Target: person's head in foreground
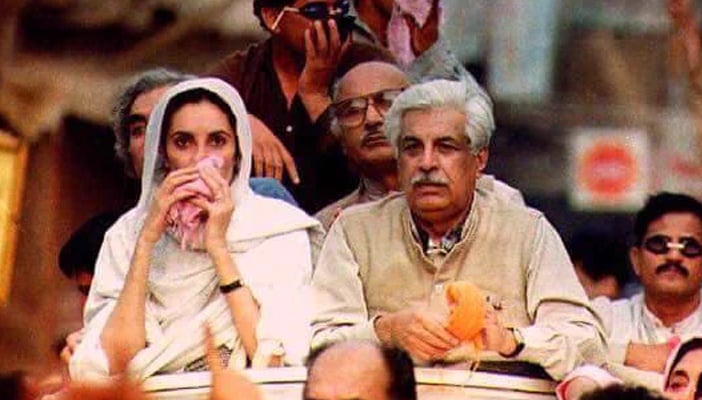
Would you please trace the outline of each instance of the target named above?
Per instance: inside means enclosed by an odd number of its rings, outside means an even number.
[[[664,400],[665,398],[658,394],[651,391],[644,387],[637,387],[618,384],[614,384],[606,387],[597,389],[583,395],[579,400],[618,400],[622,399],[631,400]]]
[[[397,151],[400,186],[406,194],[408,203],[419,225],[434,226],[429,231],[430,235],[434,233],[441,235],[465,218],[472,204],[477,179],[487,164],[489,143],[494,127],[491,101],[477,86],[461,81],[436,80],[408,88],[393,104],[385,117],[385,133]]]
[[[318,348],[311,353],[308,359],[308,374],[303,391],[303,400],[341,400],[345,399],[366,400],[417,400],[416,385],[412,360],[404,351],[394,348],[383,347],[371,341],[345,341]]]
[[[665,370],[664,394],[667,398],[675,400],[697,400],[702,398],[702,383],[700,379],[702,372],[702,336],[697,336],[681,342],[676,349],[672,352]]]
[[[657,305],[673,303],[683,305],[691,311],[697,308],[700,298],[700,290],[702,283],[702,204],[691,196],[663,192],[649,198],[645,206],[636,216],[634,232],[635,240],[634,245],[630,250],[630,259],[635,273],[642,283],[647,306],[655,313]]]

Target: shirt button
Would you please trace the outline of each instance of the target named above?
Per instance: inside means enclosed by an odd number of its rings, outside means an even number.
[[[293,127],[291,125],[287,125],[289,126],[286,126],[285,130],[287,133],[291,133],[293,131]]]
[[[434,292],[439,293],[443,292],[444,288],[444,284],[440,283],[438,283],[434,285]]]

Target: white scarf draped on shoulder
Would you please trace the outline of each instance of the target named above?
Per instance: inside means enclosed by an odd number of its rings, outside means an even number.
[[[310,301],[308,286],[312,270],[310,235],[319,236],[319,223],[300,210],[281,201],[258,196],[249,189],[248,179],[251,169],[251,134],[246,111],[239,95],[231,86],[218,79],[208,78],[187,81],[170,88],[153,111],[147,129],[141,197],[137,206],[122,216],[106,234],[96,265],[96,271],[84,312],[85,336],[69,364],[73,379],[92,379],[109,375],[107,359],[101,345],[100,336],[122,290],[141,228],[152,201],[154,192],[163,178],[163,160],[158,148],[165,109],[174,96],[193,89],[206,89],[223,99],[236,117],[238,148],[242,155],[238,173],[230,187],[235,207],[226,236],[230,253],[260,308],[260,318],[256,331],[258,346],[256,355],[282,348],[285,362],[299,365],[307,354],[310,334]],[[183,250],[175,239],[164,234],[153,252],[147,286],[146,323],[147,345],[129,362],[128,371],[142,380],[156,373],[173,373],[204,356],[202,325],[208,323],[212,328],[217,346],[226,346],[233,351],[228,366],[242,369],[246,364],[246,356],[225,300],[218,290],[219,281],[212,262],[206,252]]]

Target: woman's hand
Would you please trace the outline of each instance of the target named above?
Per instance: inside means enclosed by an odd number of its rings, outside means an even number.
[[[167,217],[170,207],[177,202],[193,196],[195,193],[188,191],[180,191],[176,192],[176,188],[186,183],[193,181],[199,177],[199,173],[196,166],[176,170],[169,173],[156,191],[149,211],[142,229],[140,239],[152,244],[156,243],[164,232],[168,224]]]
[[[195,197],[189,200],[193,204],[203,209],[207,214],[207,219],[205,227],[204,244],[207,251],[210,255],[222,250],[226,250],[226,233],[234,208],[234,203],[231,195],[229,183],[225,180],[215,168],[211,166],[206,166],[201,169],[201,177],[210,189],[212,193],[212,200],[208,201],[200,197]]]

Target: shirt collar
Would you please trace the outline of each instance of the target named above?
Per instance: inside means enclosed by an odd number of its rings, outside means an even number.
[[[466,236],[474,231],[477,224],[478,210],[480,201],[476,192],[473,198],[471,208],[464,219],[448,232],[438,241],[431,240],[428,233],[421,228],[415,221],[414,214],[409,210],[410,217],[409,219],[413,238],[422,248],[424,254],[428,256],[437,255],[445,256],[454,248],[456,244],[462,241]]]

